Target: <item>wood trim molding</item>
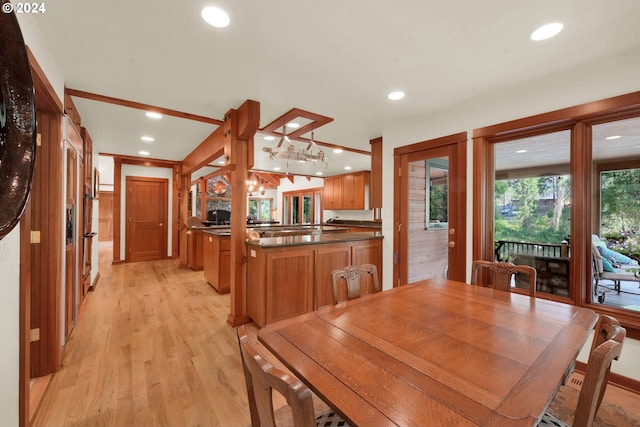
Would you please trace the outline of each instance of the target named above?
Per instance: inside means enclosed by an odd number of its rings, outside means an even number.
[[[222,120],[207,117],[179,111],[157,106],[141,103],[89,92],[70,88],[66,88],[67,93],[71,96],[101,102],[147,111],[151,111],[160,113],[169,116],[211,124],[219,126],[223,124]]]
[[[36,109],[43,111],[61,113],[63,112],[63,102],[57,95],[51,83],[33,54],[27,45],[27,55],[31,69],[36,101]]]

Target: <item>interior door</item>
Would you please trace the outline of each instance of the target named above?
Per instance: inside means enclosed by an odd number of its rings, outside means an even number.
[[[167,258],[168,202],[168,180],[159,178],[127,177],[126,182],[127,199],[126,204],[126,236],[125,261],[130,262],[158,260]]]
[[[466,281],[466,230],[465,226],[466,196],[466,134],[459,134],[457,139],[448,138],[418,144],[396,151],[396,155],[395,228],[397,238],[394,242],[394,285],[410,283],[432,278],[445,278],[462,281]]]

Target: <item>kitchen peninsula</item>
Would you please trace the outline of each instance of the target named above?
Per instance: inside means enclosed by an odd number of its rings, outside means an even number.
[[[375,264],[381,275],[382,261],[382,233],[377,231],[368,232],[326,233],[261,238],[254,241],[247,241],[247,314],[257,324],[262,327],[270,323],[310,311],[333,303],[333,297],[331,273],[348,265]]]
[[[198,226],[190,227],[190,233],[201,239],[200,247],[189,246],[200,250],[200,256],[194,254],[193,258],[200,259],[205,279],[218,292],[222,294],[230,292],[230,231],[229,226],[217,226]],[[322,233],[345,233],[349,231],[349,227],[344,227],[324,225],[312,225],[278,226],[268,225],[256,226],[247,228],[247,232],[255,232],[259,238],[266,238],[282,236],[315,235]]]

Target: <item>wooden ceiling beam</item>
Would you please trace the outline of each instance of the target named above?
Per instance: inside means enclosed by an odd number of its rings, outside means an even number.
[[[70,95],[75,97],[127,107],[146,111],[150,111],[160,113],[164,115],[206,123],[220,126],[225,122],[222,120],[216,119],[179,111],[137,102],[84,91],[68,88],[66,88],[66,92]]]

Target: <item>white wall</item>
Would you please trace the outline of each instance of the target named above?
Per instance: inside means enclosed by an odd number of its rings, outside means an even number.
[[[19,381],[19,299],[20,227],[16,226],[13,230],[0,241],[0,270],[2,274],[2,298],[0,298],[0,340],[3,348],[0,360],[0,426],[18,426],[18,413],[19,397],[18,391]]]
[[[471,138],[473,129],[612,97],[640,90],[640,47],[632,51],[622,52],[600,60],[551,76],[542,77],[523,86],[507,87],[469,100],[465,103],[444,109],[435,114],[416,115],[385,129],[383,136],[383,171],[387,179],[383,180],[383,233],[386,237],[383,241],[383,258],[386,264],[383,269],[383,288],[390,288],[392,282],[393,238],[393,178],[393,152],[394,148],[464,131],[468,132],[467,234],[469,238],[467,253],[469,263],[472,228],[472,147]],[[640,381],[640,341],[627,339],[620,361],[613,364],[612,371]],[[582,355],[579,360],[586,362],[586,358]]]
[[[173,183],[173,178],[172,169],[166,168],[139,166],[124,164],[121,169],[121,218],[126,218],[126,176],[158,178],[168,179],[168,225],[173,223],[172,201]],[[122,221],[121,234],[121,241],[120,248],[121,260],[125,260],[125,255],[126,221]],[[167,256],[172,256],[172,241],[171,226],[167,227],[167,237],[168,241],[167,250]]]

